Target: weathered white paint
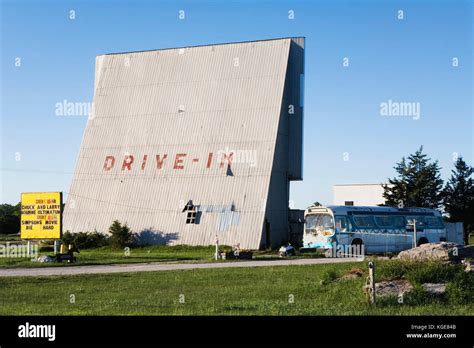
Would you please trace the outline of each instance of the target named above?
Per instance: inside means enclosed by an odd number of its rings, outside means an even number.
[[[64,213],[64,231],[106,231],[114,219],[128,224],[134,232],[145,234],[148,241],[154,243],[205,245],[214,244],[217,232],[221,244],[232,245],[238,243],[244,248],[256,249],[269,242],[275,246],[288,238],[288,216],[289,180],[302,180],[302,126],[303,110],[300,104],[300,75],[304,74],[304,38],[287,38],[273,40],[103,55],[97,57],[93,113],[88,121]],[[240,160],[232,163],[230,170],[227,165],[219,166],[218,153],[233,151],[250,156],[250,161]],[[187,224],[183,206],[190,200],[200,207],[200,224]],[[270,224],[270,241],[266,241],[265,220]],[[162,169],[157,169],[156,154],[163,163]],[[294,105],[294,114],[288,115],[288,105]],[[210,168],[205,165],[213,153]],[[140,169],[146,154],[145,166]]]

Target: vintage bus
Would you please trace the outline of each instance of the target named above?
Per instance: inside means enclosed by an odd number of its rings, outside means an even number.
[[[305,210],[305,223],[302,252],[309,249],[331,249],[337,246],[362,246],[365,253],[390,253],[412,248],[416,237],[416,245],[435,242],[446,241],[446,231],[441,214],[437,210],[425,208],[398,208],[378,206],[312,206]]]

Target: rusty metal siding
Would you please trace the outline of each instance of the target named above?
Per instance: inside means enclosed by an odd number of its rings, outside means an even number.
[[[64,229],[73,232],[98,230],[105,232],[115,218],[128,224],[134,231],[155,242],[174,244],[204,245],[213,244],[217,233],[222,244],[240,243],[242,247],[255,249],[260,246],[276,144],[291,43],[291,39],[275,40],[105,55],[97,57],[93,114],[88,121],[64,213]],[[219,167],[218,151],[256,153],[256,163],[232,163],[230,176],[226,166]],[[186,213],[182,207],[190,200],[201,209],[199,224],[186,224]],[[183,169],[173,169],[176,155],[185,153]],[[115,156],[114,166],[108,171],[103,170],[106,156]],[[135,158],[130,170],[122,168],[124,158],[131,155]],[[164,160],[162,169],[157,169],[156,155],[169,156]],[[211,168],[206,167],[209,152],[214,153]],[[144,154],[148,156],[143,171],[141,167]]]

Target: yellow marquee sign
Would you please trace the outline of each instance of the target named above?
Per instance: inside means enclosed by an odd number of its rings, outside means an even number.
[[[61,238],[62,224],[62,216],[61,212],[62,202],[62,192],[35,192],[31,193],[21,193],[21,239],[57,239]]]

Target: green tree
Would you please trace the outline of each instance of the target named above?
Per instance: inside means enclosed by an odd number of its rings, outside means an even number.
[[[409,155],[408,159],[403,158],[394,168],[398,174],[398,176],[388,180],[389,184],[383,185],[384,191],[383,195],[386,201],[386,205],[391,206],[439,208],[442,202],[442,197],[443,181],[440,176],[440,168],[437,161],[431,161],[423,151],[422,145],[414,154]]]
[[[446,184],[443,193],[443,204],[445,208],[445,212],[449,215],[448,221],[455,222],[464,222],[464,240],[467,245],[469,233],[474,232],[474,182],[472,176],[474,172],[474,168],[470,166],[464,161],[462,157],[459,157],[456,162],[450,178]]]
[[[17,205],[4,204],[0,204],[0,233],[7,234],[12,234],[20,232],[20,217],[21,211],[20,213],[21,206],[19,202]]]
[[[109,232],[111,235],[111,241],[112,245],[118,247],[123,248],[129,246],[133,243],[133,235],[130,229],[126,224],[122,225],[118,220],[115,220],[109,228]]]

